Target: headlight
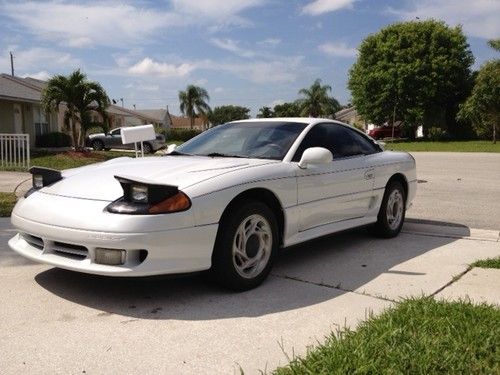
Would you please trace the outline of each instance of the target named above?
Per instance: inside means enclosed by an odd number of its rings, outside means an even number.
[[[107,211],[113,213],[124,214],[143,215],[169,213],[184,211],[191,207],[191,202],[188,196],[184,193],[178,190],[177,186],[165,185],[160,185],[147,181],[141,181],[133,179],[115,176],[122,186],[124,193],[123,197],[107,206]]]
[[[33,167],[28,170],[32,175],[32,188],[25,194],[25,198],[31,194],[35,191],[61,180],[62,176],[60,171],[48,168],[38,167]]]

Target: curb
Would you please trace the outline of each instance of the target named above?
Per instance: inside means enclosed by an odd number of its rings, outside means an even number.
[[[440,224],[435,224],[425,220],[418,220],[412,219],[405,222],[402,232],[407,234],[426,235],[430,236],[454,238],[460,239],[477,240],[496,242],[500,242],[500,231],[494,230],[476,229],[461,225],[444,223]]]

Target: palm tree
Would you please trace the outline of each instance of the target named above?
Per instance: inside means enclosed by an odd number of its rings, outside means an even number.
[[[309,89],[304,88],[299,91],[299,94],[304,96],[304,98],[300,99],[301,113],[302,116],[318,117],[321,116],[330,115],[334,106],[335,106],[336,100],[327,94],[333,89],[328,85],[321,85],[321,79],[316,79]]]
[[[77,70],[68,76],[60,75],[56,75],[49,80],[47,86],[43,91],[41,101],[43,109],[48,112],[52,110],[58,111],[60,104],[64,104],[66,108],[64,116],[65,123],[71,132],[73,147],[76,149],[83,145],[84,134],[86,130],[90,125],[91,111],[95,111],[101,114],[105,122],[106,118],[105,110],[109,104],[109,99],[103,87],[97,82],[88,81],[85,74]]]
[[[205,89],[197,86],[192,85],[188,85],[185,91],[179,91],[180,110],[182,113],[190,118],[190,123],[191,129],[193,129],[195,118],[199,115],[207,116],[210,110],[210,107],[207,102],[210,100],[208,93]]]

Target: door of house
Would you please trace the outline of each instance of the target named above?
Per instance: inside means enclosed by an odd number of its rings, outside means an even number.
[[[22,109],[20,104],[15,103],[14,105],[13,103],[14,121],[14,132],[19,134],[23,133],[22,124]]]

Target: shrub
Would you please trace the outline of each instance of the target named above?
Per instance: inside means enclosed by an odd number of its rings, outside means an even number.
[[[442,141],[450,139],[446,131],[438,127],[432,127],[428,129],[427,136],[431,141]]]
[[[165,136],[167,143],[172,140],[176,140],[185,142],[198,135],[202,132],[201,131],[193,129],[171,129],[164,131],[161,133]]]
[[[35,147],[46,147],[48,148],[53,147],[70,147],[72,143],[72,139],[68,134],[60,132],[53,132],[37,136],[35,140]]]

